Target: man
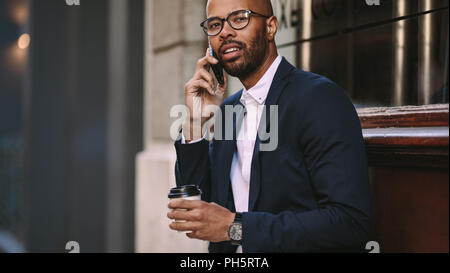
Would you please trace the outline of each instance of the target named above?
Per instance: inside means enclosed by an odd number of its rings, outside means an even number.
[[[188,231],[188,238],[210,241],[209,252],[310,252],[359,251],[368,239],[370,203],[367,161],[360,122],[354,107],[342,89],[326,78],[296,69],[277,53],[275,38],[279,21],[274,17],[270,0],[209,0],[207,6],[207,19],[202,25],[219,60],[208,55],[198,61],[196,72],[185,88],[186,104],[191,114],[188,127],[183,125],[183,139],[175,143],[177,155],[176,173],[178,186],[193,184],[199,185],[203,192],[202,201],[175,200],[170,203],[168,218],[186,222],[172,222],[169,228],[179,231]],[[207,123],[209,117],[200,117],[193,113],[210,105],[218,105],[224,114],[227,106],[244,106],[249,109],[261,106],[278,106],[278,116],[274,123],[269,118],[261,120],[262,114],[248,111],[241,125],[234,121],[232,141],[216,135],[211,143],[201,137],[204,131],[195,132],[195,122]],[[222,102],[227,83],[216,88],[209,67],[220,62],[227,73],[239,79],[246,88]],[[273,150],[261,150],[263,142],[261,136],[254,127],[255,119],[257,124],[278,127],[277,147]],[[216,117],[224,120],[221,131],[226,131],[226,117]],[[194,102],[200,98],[201,104]]]

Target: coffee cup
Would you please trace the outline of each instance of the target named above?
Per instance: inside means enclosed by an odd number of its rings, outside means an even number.
[[[171,189],[168,195],[168,197],[171,201],[177,199],[181,199],[193,201],[200,201],[202,192],[198,186],[196,185],[186,185],[184,186],[176,187]],[[187,221],[179,220],[175,220],[175,222],[185,222]],[[176,209],[182,211],[187,211],[187,209]]]
[[[196,185],[187,185],[183,186],[177,187],[171,189],[167,197],[171,200],[177,199],[181,199],[197,201],[201,200],[201,196],[202,192],[198,186]]]

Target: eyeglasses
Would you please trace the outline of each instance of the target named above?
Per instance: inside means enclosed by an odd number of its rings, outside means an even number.
[[[217,17],[208,18],[200,24],[204,31],[208,36],[215,36],[219,34],[223,29],[225,20],[231,26],[234,30],[239,30],[243,29],[249,25],[251,15],[260,16],[266,18],[270,18],[270,17],[254,12],[250,10],[239,10],[231,13],[228,17],[224,19]]]

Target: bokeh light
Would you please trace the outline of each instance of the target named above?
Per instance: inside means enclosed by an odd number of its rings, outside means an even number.
[[[18,47],[21,49],[27,49],[29,46],[31,42],[31,38],[29,34],[25,33],[26,34],[22,34],[18,40]]]

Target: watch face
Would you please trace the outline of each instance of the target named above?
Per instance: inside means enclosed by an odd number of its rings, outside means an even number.
[[[230,229],[230,238],[234,241],[241,241],[242,239],[242,225],[239,223],[233,223]]]

